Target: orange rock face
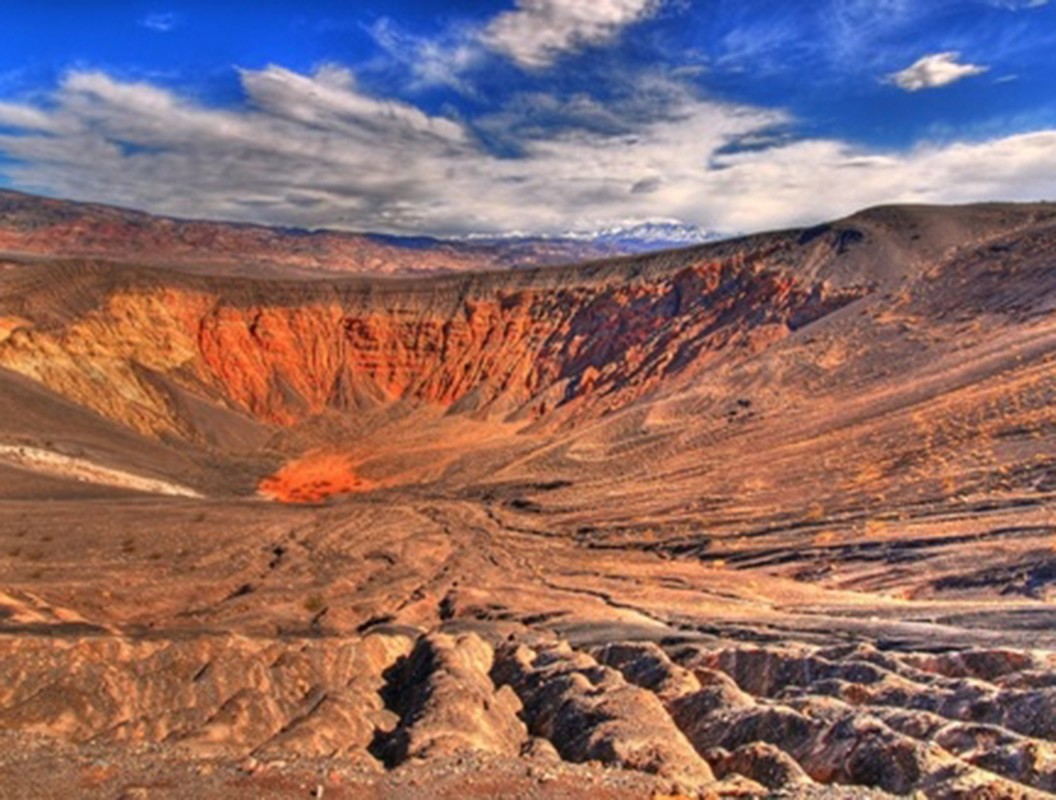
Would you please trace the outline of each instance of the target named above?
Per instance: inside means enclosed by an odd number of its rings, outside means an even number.
[[[375,484],[356,476],[349,458],[343,455],[315,452],[287,462],[279,471],[263,480],[260,485],[260,494],[271,499],[286,503],[318,503],[334,495],[355,493],[375,488]]]
[[[333,391],[345,366],[345,348],[339,334],[342,322],[341,309],[334,305],[312,304],[296,308],[264,307],[244,309],[220,305],[198,320],[198,357],[194,366],[202,380],[219,388],[228,400],[257,418],[280,425],[290,425],[311,414],[321,412],[331,401]]]
[[[556,421],[617,408],[651,391],[661,380],[691,375],[715,360],[757,350],[857,296],[853,291],[836,292],[805,284],[780,271],[735,259],[694,264],[673,274],[627,281],[589,280],[570,286],[548,282],[546,273],[538,273],[521,288],[469,281],[389,287],[375,294],[371,287],[302,288],[292,296],[286,287],[263,284],[205,291],[192,285],[162,286],[147,272],[62,325],[24,327],[0,344],[0,364],[32,377],[83,405],[143,432],[200,438],[172,395],[174,386],[271,425],[291,427],[327,411],[382,407],[398,403],[531,421],[551,415]]]

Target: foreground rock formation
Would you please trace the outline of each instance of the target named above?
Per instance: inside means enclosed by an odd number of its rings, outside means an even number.
[[[0,784],[14,797],[113,796],[438,797],[1044,797],[1056,794],[1056,522],[1054,511],[1056,208],[876,209],[828,226],[577,268],[420,279],[262,280],[71,259],[10,262],[0,275]]]

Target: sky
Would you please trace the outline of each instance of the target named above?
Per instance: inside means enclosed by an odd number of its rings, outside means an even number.
[[[0,186],[65,198],[106,202],[170,215],[417,235],[563,234],[651,222],[679,223],[726,235],[819,222],[881,203],[1056,199],[1056,0],[472,0],[465,2],[305,0],[110,2],[103,0],[0,0]]]

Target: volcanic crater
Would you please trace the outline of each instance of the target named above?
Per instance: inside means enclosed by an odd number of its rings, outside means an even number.
[[[163,260],[77,246],[65,215],[54,256],[9,248],[0,267],[0,732],[0,781],[18,796],[111,796],[133,790],[170,798],[219,794],[349,797],[582,796],[1045,797],[1056,791],[1056,518],[1056,404],[1056,206],[882,207],[809,230],[784,231],[675,251],[562,266],[388,277],[323,273],[291,278],[200,264],[156,233]],[[7,219],[7,241],[26,241],[17,219]],[[46,241],[47,223],[34,216],[33,241]]]

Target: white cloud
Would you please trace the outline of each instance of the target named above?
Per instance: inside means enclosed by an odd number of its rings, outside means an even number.
[[[499,14],[482,23],[459,22],[450,24],[435,37],[412,34],[386,16],[364,28],[390,59],[388,66],[397,66],[406,72],[408,79],[404,88],[413,91],[441,86],[453,89],[467,96],[477,94],[473,84],[466,76],[487,62],[489,55],[495,53],[510,59],[523,68],[533,70],[549,66],[562,55],[592,46],[599,46],[612,41],[624,28],[653,15],[662,7],[674,10],[682,8],[683,0],[516,0],[516,9]]]
[[[37,131],[49,131],[53,126],[52,117],[45,111],[25,105],[0,101],[0,127],[8,127],[22,130]]]
[[[173,12],[158,12],[149,14],[139,20],[139,25],[150,30],[161,33],[166,33],[178,28],[182,21],[180,15]]]
[[[433,38],[413,35],[404,30],[391,19],[382,17],[366,29],[380,48],[397,64],[407,71],[410,77],[407,88],[413,91],[440,86],[445,86],[467,95],[475,94],[472,86],[464,77],[466,72],[479,65],[485,53],[478,40],[480,32],[465,26],[452,26],[442,34]]]
[[[482,32],[482,41],[490,48],[507,55],[521,66],[532,69],[546,67],[564,53],[610,41],[623,29],[654,14],[661,5],[661,0],[517,0],[517,9],[497,15]]]
[[[969,77],[988,72],[988,67],[965,63],[957,63],[961,53],[950,51],[928,55],[923,57],[906,69],[889,75],[889,80],[902,89],[912,92],[943,87]]]
[[[429,114],[409,103],[374,97],[362,90],[349,70],[327,66],[308,76],[274,66],[240,73],[248,103],[243,109],[212,109],[151,84],[120,81],[102,72],[73,72],[40,104],[1,104],[0,121],[0,150],[16,161],[1,166],[14,186],[79,199],[105,201],[171,214],[318,227],[439,234],[494,233],[516,230],[538,233],[605,228],[635,220],[672,218],[712,230],[736,232],[815,222],[885,202],[949,202],[1056,197],[1056,130],[976,142],[921,146],[909,152],[873,152],[832,139],[796,140],[773,134],[789,121],[779,111],[707,101],[663,73],[641,74],[624,98],[603,105],[585,97],[523,96],[490,121],[513,137],[517,157],[500,157],[484,148],[470,123]],[[542,112],[564,125],[533,124]]]
[[[1017,10],[1039,8],[1048,4],[1050,0],[987,0],[989,5],[1012,10]]]

